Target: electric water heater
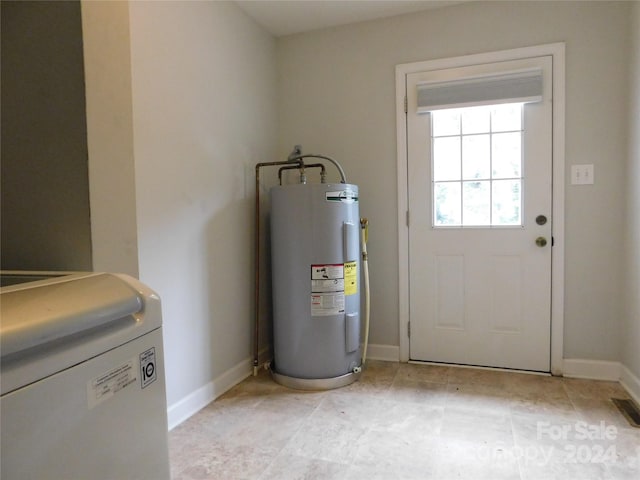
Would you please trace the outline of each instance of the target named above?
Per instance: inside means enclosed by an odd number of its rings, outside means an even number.
[[[361,365],[360,332],[360,224],[357,186],[345,183],[333,184],[301,184],[278,185],[271,189],[271,258],[273,301],[274,358],[272,370],[277,381],[288,386],[310,389],[333,388],[351,383],[359,373]]]

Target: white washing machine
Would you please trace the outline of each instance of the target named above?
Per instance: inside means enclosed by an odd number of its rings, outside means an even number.
[[[1,452],[0,475],[1,479],[66,480],[146,479],[153,480],[169,479],[167,411],[164,374],[161,307],[159,297],[146,286],[129,276],[103,273],[77,273],[67,275],[51,276],[35,281],[36,274],[25,283],[17,283],[15,274],[9,286],[0,287],[1,419]],[[11,277],[3,274],[4,281]]]

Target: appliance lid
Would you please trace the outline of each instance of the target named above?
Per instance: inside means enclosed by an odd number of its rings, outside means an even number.
[[[19,288],[12,291],[2,293],[0,308],[2,319],[0,327],[0,349],[3,357],[76,334],[134,314],[142,310],[143,300],[135,290],[112,275],[102,274],[83,278],[78,281],[48,282],[36,287]]]
[[[102,273],[79,273],[0,288],[0,342],[2,382],[2,394],[50,375],[130,341],[161,326],[160,300],[156,293],[136,280],[125,275]]]

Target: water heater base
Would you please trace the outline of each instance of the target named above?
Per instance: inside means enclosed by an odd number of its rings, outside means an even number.
[[[270,368],[271,375],[275,382],[286,387],[299,390],[315,391],[335,389],[349,385],[356,381],[360,378],[362,371],[352,372],[347,374],[332,378],[312,379],[305,379],[292,377],[280,374],[274,371],[273,368]]]

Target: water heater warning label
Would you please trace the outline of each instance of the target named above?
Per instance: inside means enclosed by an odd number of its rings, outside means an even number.
[[[322,280],[312,280],[312,292],[318,293],[321,292],[330,292],[345,291],[345,279],[330,279],[326,280],[324,279]]]
[[[311,280],[323,280],[344,279],[344,264],[330,264],[328,265],[311,265]]]
[[[348,262],[344,264],[344,277],[345,291],[345,295],[353,295],[357,293],[357,262],[353,261],[354,262]]]
[[[322,265],[311,265],[311,316],[324,316],[337,315],[345,312],[345,264],[324,264]]]
[[[340,293],[337,292],[333,293],[312,293],[311,298],[311,316],[324,316],[337,315],[345,312],[345,296],[343,292]]]

